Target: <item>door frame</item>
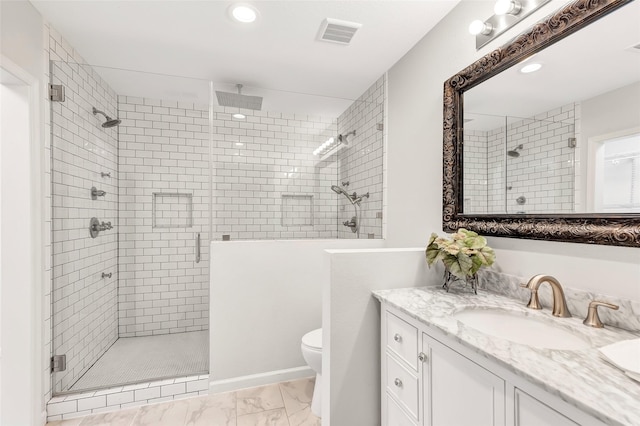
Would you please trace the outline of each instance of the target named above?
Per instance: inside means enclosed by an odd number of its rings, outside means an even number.
[[[12,205],[11,209],[27,216],[28,229],[12,229],[6,226],[3,230],[2,239],[18,237],[25,242],[17,253],[12,253],[11,264],[24,275],[27,286],[22,295],[24,299],[6,301],[12,305],[19,305],[20,309],[14,310],[10,319],[12,332],[17,335],[29,336],[28,342],[23,341],[20,348],[3,348],[5,354],[10,350],[20,351],[22,361],[20,366],[12,366],[12,370],[19,371],[18,375],[14,377],[9,376],[9,388],[14,389],[11,382],[21,382],[22,393],[12,392],[12,401],[16,401],[14,408],[22,407],[26,397],[29,410],[19,414],[26,424],[44,424],[46,420],[43,383],[45,379],[46,369],[43,351],[43,297],[48,283],[43,282],[45,250],[43,243],[43,222],[47,206],[43,197],[43,191],[45,180],[42,167],[44,163],[43,114],[44,103],[41,98],[40,79],[29,73],[4,55],[0,55],[0,67],[18,80],[29,91],[26,97],[28,112],[28,153],[22,153],[11,160],[19,162],[19,172],[8,177],[12,179],[20,179],[28,193],[18,205]],[[0,304],[3,300],[4,282],[0,286]],[[4,367],[1,373],[3,382],[8,378]],[[16,190],[20,192],[20,185],[16,184]],[[3,323],[9,318],[2,317]],[[2,407],[2,413],[8,408]],[[6,150],[6,140],[3,144]],[[4,400],[0,394],[0,401]],[[3,190],[3,199],[6,194]]]

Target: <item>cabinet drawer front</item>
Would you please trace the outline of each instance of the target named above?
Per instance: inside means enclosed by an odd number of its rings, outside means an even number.
[[[416,426],[415,421],[410,418],[396,403],[391,396],[387,394],[387,397],[385,398],[387,406],[386,413],[386,423],[383,423],[387,426]]]
[[[418,420],[419,392],[419,386],[417,377],[409,370],[396,361],[392,356],[387,355],[387,368],[386,385],[387,391],[393,395],[399,403],[402,406],[412,415],[414,419]]]
[[[392,351],[401,359],[417,371],[418,367],[418,362],[417,358],[418,350],[418,329],[387,311],[387,325],[386,346]]]

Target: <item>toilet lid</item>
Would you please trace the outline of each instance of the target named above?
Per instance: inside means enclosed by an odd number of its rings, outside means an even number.
[[[311,348],[315,348],[320,349],[322,348],[322,329],[320,328],[307,333],[302,337],[302,344]]]

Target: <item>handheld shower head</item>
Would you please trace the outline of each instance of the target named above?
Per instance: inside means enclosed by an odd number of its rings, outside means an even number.
[[[103,128],[109,128],[114,127],[120,124],[122,120],[115,118],[117,119],[113,119],[107,115],[103,112],[93,107],[92,111],[94,115],[101,114],[105,117],[106,121],[102,125]]]
[[[352,205],[356,203],[355,202],[351,195],[347,193],[344,189],[336,185],[332,185],[331,188],[336,194],[341,194],[345,196],[351,203]]]

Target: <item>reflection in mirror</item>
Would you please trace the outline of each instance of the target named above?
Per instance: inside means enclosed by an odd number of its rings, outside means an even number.
[[[634,2],[618,10],[502,72],[464,92],[463,214],[510,214],[640,213],[640,47],[640,2]],[[539,68],[533,72],[526,72],[528,68]]]

